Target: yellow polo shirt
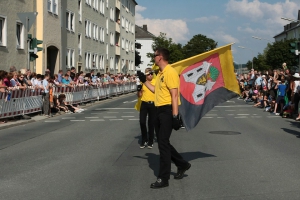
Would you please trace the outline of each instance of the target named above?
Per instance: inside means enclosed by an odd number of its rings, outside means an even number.
[[[153,101],[155,100],[155,96],[153,92],[151,91],[143,84],[142,87],[142,96],[141,101],[147,101],[145,102]],[[155,86],[156,80],[157,79],[152,79],[150,83]]]
[[[162,70],[164,71],[159,71],[159,72],[156,78],[155,91],[155,106],[171,105],[172,104],[171,97],[170,89],[174,89],[177,88],[178,90],[178,105],[182,104],[181,103],[180,101],[179,86],[180,85],[179,76],[175,69],[170,66],[172,65],[168,65]]]

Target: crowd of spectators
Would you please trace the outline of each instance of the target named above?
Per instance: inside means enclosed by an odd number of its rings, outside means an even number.
[[[136,82],[136,76],[127,74],[118,73],[114,75],[109,73],[103,73],[105,74],[97,73],[96,75],[94,70],[91,70],[88,74],[81,71],[77,73],[74,67],[65,71],[61,70],[58,71],[58,74],[53,74],[53,76],[50,76],[51,73],[49,69],[46,69],[44,75],[33,72],[29,69],[23,69],[18,72],[15,66],[11,66],[9,70],[10,71],[0,70],[0,92],[5,93],[3,92],[9,93],[14,90],[27,89],[25,88],[36,89],[40,89],[49,92],[50,104],[51,108],[47,114],[43,108],[45,116],[51,116],[51,110],[62,111],[67,113],[78,112],[84,111],[76,105],[68,105],[65,101],[66,97],[65,94],[62,94],[57,97],[52,95],[53,87],[63,87],[90,86],[100,86],[110,84],[114,84],[119,85],[123,84],[127,82]],[[45,82],[49,83],[49,87],[47,90],[45,87]],[[6,121],[2,120],[0,123],[4,123]],[[44,102],[48,102],[44,98]]]
[[[240,87],[241,93],[239,99],[243,99],[246,103],[252,102],[254,107],[262,108],[266,111],[271,113],[275,115],[279,115],[285,118],[288,117],[292,118],[296,115],[296,120],[300,120],[299,107],[300,93],[300,77],[299,73],[291,71],[287,68],[286,63],[282,63],[282,68],[271,70],[259,71],[251,69],[249,73],[241,74],[237,74],[237,79]]]

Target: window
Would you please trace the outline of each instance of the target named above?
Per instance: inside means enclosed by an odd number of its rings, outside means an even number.
[[[106,18],[106,33],[108,36],[108,18]]]
[[[108,0],[106,0],[106,6],[108,9]]]
[[[104,69],[104,57],[105,56],[101,55],[99,57],[99,67],[100,69]]]
[[[82,20],[82,0],[78,0],[78,17],[79,15],[78,19],[79,17],[79,22],[83,21]]]
[[[6,23],[6,17],[2,16],[0,16],[0,46],[6,46],[6,36],[7,32]]]
[[[128,32],[128,22],[127,18],[125,24],[126,32]]]
[[[122,49],[125,49],[125,45],[124,38],[122,38],[121,43]]]
[[[104,15],[105,13],[105,4],[104,0],[100,0],[100,13]]]
[[[125,26],[125,18],[122,16],[121,24],[124,29]]]
[[[104,29],[105,28],[101,27],[99,29],[100,39],[99,37],[100,41],[100,42],[104,43],[104,38],[105,36]]]
[[[110,69],[113,70],[114,70],[114,57],[110,57]]]
[[[125,44],[126,52],[128,52],[128,40],[126,40]]]
[[[74,19],[75,21],[74,13],[73,13],[69,11],[67,11],[66,14],[66,29],[73,32],[75,31],[75,23]]]
[[[85,55],[85,67],[86,69],[90,69],[91,67],[91,53],[90,52],[86,52]]]
[[[82,43],[82,38],[81,34],[78,34],[78,55],[81,55]]]
[[[24,49],[24,27],[22,23],[17,22],[16,27],[16,37],[17,49]]]
[[[92,36],[90,35],[92,35],[91,31],[92,33],[92,26],[91,21],[87,20],[85,22],[85,34],[87,38],[91,38]]]
[[[72,49],[67,49],[66,56],[66,67],[69,68],[74,67],[74,50]]]
[[[114,8],[111,7],[110,10],[110,20],[114,21]]]
[[[47,6],[48,12],[58,15],[58,8],[57,3],[58,5],[58,0],[48,0],[48,2]]]
[[[106,59],[108,59],[108,44],[106,44]]]
[[[114,39],[114,33],[110,32],[110,45],[114,45],[115,44]]]

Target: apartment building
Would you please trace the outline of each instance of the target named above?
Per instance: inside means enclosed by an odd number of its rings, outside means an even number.
[[[286,24],[283,28],[285,29],[282,32],[274,36],[275,41],[279,41],[291,39],[299,39],[300,37],[300,22],[299,24],[300,18],[300,10],[298,10],[298,15],[297,19],[292,19],[294,20],[289,23],[290,24]]]
[[[135,32],[136,42],[142,45],[140,49],[137,48],[136,50],[141,54],[139,54],[141,57],[141,64],[138,66],[136,66],[136,70],[139,71],[144,72],[146,68],[151,67],[152,67],[153,63],[153,61],[151,61],[151,58],[147,57],[147,53],[153,53],[152,45],[153,43],[153,38],[157,37],[156,36],[149,32],[146,24],[145,24],[141,27],[142,26],[135,25]]]
[[[18,16],[17,13],[29,12],[33,12],[34,8],[34,4],[31,2],[19,1],[1,0],[0,3],[0,69],[9,71],[8,70],[10,66],[15,66],[19,68],[27,68],[27,58],[28,60],[27,51],[27,31]],[[31,34],[34,28],[31,28]]]
[[[8,0],[0,1],[0,19],[11,19],[17,20],[17,17],[12,17],[19,12],[38,12],[35,22],[30,30],[33,36],[42,41],[43,51],[37,52],[38,58],[30,64],[31,68],[38,73],[43,73],[48,68],[53,73],[57,73],[59,69],[67,70],[74,66],[78,71],[83,71],[88,72],[92,69],[101,73],[109,72],[114,74],[119,72],[128,73],[134,73],[135,69],[134,62],[134,55],[135,32],[134,28],[135,20],[135,7],[137,4],[135,0],[34,0],[29,2],[21,1],[10,1],[17,5],[5,7],[10,9],[1,9],[8,5]],[[0,46],[0,56],[6,58],[6,62],[0,64],[1,68],[9,68],[9,66],[14,65],[18,68],[22,68],[21,63],[26,63],[27,59],[26,40],[24,43],[24,51],[17,50],[12,56],[11,51],[16,48],[9,44],[16,40],[16,34],[8,34],[12,36],[7,37],[8,33],[16,32],[16,22],[14,26],[10,25],[3,32],[2,37],[6,39],[7,47]],[[27,37],[26,30],[22,35],[25,41]],[[13,13],[11,17],[9,13]],[[12,57],[16,59],[9,59]],[[1,6],[6,3],[7,5]],[[7,20],[6,22],[12,23]],[[21,10],[17,9],[24,8]]]

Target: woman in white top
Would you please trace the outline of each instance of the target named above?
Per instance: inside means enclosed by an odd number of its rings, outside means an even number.
[[[300,93],[299,95],[300,89],[300,77],[299,73],[295,73],[293,76],[294,80],[291,85],[290,88],[292,92],[292,101],[294,104],[294,113],[298,114],[299,112],[299,107]],[[298,116],[297,119],[295,120],[299,120],[298,118],[299,118]]]

